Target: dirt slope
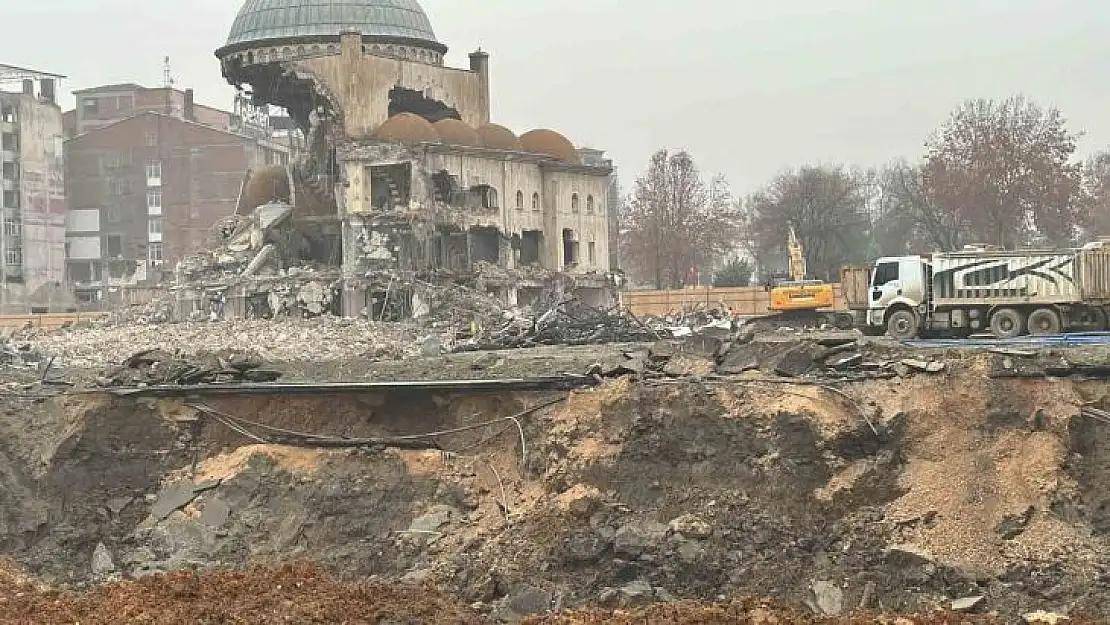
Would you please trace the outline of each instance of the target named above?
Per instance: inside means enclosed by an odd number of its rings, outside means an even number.
[[[33,431],[18,428],[14,413],[3,426],[10,451],[3,457],[5,548],[27,570],[52,584],[75,588],[184,568],[239,567],[311,559],[344,579],[432,583],[481,616],[510,620],[563,607],[635,610],[656,601],[729,602],[733,597],[768,596],[799,611],[835,614],[855,609],[927,614],[958,599],[982,596],[973,609],[1011,617],[1036,610],[1110,616],[1106,543],[1110,426],[1077,416],[1081,403],[1104,403],[1101,383],[986,379],[970,360],[943,373],[830,387],[751,380],[643,382],[613,381],[521,419],[521,431],[509,420],[443,437],[436,451],[291,449],[260,444],[196,415],[181,402],[86,398],[36,405]],[[357,437],[430,432],[485,422],[552,399],[552,394],[426,395],[222,400],[213,404],[221,411],[280,428]],[[186,584],[175,576],[94,591],[140,597],[156,584]],[[691,622],[722,622],[736,606],[712,608]],[[607,622],[586,614],[555,622]]]

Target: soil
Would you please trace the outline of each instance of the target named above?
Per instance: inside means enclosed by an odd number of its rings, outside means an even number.
[[[440,449],[404,450],[376,447],[320,450],[255,441],[189,407],[199,400],[153,400],[52,392],[23,373],[11,371],[0,424],[0,546],[27,579],[0,580],[19,592],[1,592],[0,622],[230,622],[363,622],[482,623],[536,617],[536,623],[667,622],[876,622],[835,618],[850,611],[933,615],[909,622],[938,622],[955,599],[983,596],[973,610],[1007,620],[1038,610],[1110,619],[1110,425],[1078,414],[1080,405],[1106,406],[1105,384],[1097,381],[989,379],[989,356],[960,354],[942,373],[837,384],[799,380],[717,379],[613,380],[513,421],[509,417],[565,396],[560,393],[380,393],[204,399],[207,408],[272,428],[347,437],[401,436],[460,429],[437,437]],[[597,352],[539,353],[528,373],[620,354],[624,346]],[[460,355],[459,364],[481,356],[487,368],[527,356],[502,354]],[[989,615],[953,617],[969,622],[991,622]],[[405,369],[442,367],[451,357]]]

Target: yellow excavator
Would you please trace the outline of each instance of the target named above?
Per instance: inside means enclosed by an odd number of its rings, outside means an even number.
[[[821,280],[811,280],[806,278],[807,273],[804,252],[793,226],[789,227],[787,246],[790,278],[768,284],[770,298],[769,309],[773,314],[752,320],[763,324],[770,323],[778,327],[819,327],[827,325],[842,329],[852,329],[854,320],[851,313],[830,310],[834,307],[834,286]]]

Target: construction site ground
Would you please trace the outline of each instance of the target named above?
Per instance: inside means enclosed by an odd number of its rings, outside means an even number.
[[[1110,401],[1102,372],[1110,347],[915,348],[838,333],[780,333],[737,343],[712,357],[677,342],[570,346],[430,355],[428,333],[395,324],[361,326],[270,323],[75,328],[12,335],[8,363],[0,372],[0,547],[8,559],[0,576],[0,623],[900,623],[933,623],[1100,622],[1110,615]],[[221,347],[259,350],[284,381],[368,381],[519,378],[590,374],[580,390],[389,390],[249,395],[120,396],[104,388],[104,368],[154,346],[188,357]]]

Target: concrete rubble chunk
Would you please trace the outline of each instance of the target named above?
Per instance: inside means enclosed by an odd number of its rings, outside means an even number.
[[[953,600],[950,605],[950,610],[958,612],[966,612],[974,610],[980,607],[985,603],[986,599],[985,595],[976,595]]]
[[[613,544],[614,551],[620,554],[634,557],[655,549],[665,539],[669,526],[652,522],[624,525],[614,533]]]
[[[653,602],[655,595],[654,589],[648,582],[641,580],[635,580],[619,588],[618,604],[622,607],[632,607],[645,605]]]
[[[107,547],[102,543],[98,543],[93,553],[91,567],[93,576],[101,576],[110,574],[116,571],[116,567],[111,554]]]
[[[1028,625],[1055,625],[1069,621],[1070,617],[1062,614],[1043,611],[1034,611],[1022,615],[1022,621]]]
[[[543,589],[532,586],[523,586],[510,595],[505,602],[505,609],[502,616],[513,622],[527,616],[546,613],[550,610],[553,598],[551,593]]]
[[[674,518],[668,525],[670,530],[687,538],[696,539],[702,539],[707,538],[712,535],[713,529],[711,525],[698,516],[691,514],[687,514]]]
[[[828,616],[840,616],[843,611],[844,598],[843,591],[840,586],[832,582],[824,580],[814,581],[811,587],[814,597],[814,602],[820,612]]]

